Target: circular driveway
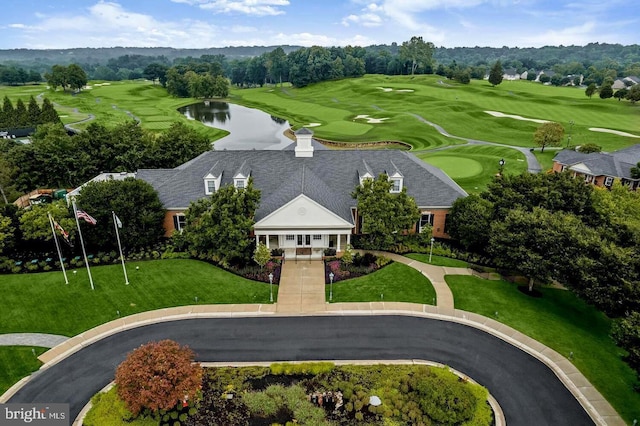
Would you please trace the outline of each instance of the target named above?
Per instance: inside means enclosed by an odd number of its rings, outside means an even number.
[[[75,418],[91,397],[113,379],[116,367],[131,350],[144,343],[168,338],[190,346],[200,361],[221,362],[325,360],[379,360],[416,359],[433,361],[448,365],[472,378],[488,389],[502,407],[508,425],[585,425],[594,424],[584,409],[548,367],[530,355],[492,335],[466,325],[433,319],[399,316],[304,316],[300,317],[267,317],[204,319],[191,319],[159,323],[124,331],[96,342],[45,370],[35,373],[29,382],[7,402],[25,402],[69,403],[71,418]]]

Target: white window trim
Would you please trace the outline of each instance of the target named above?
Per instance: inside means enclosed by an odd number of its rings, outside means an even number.
[[[402,191],[403,185],[403,179],[394,177],[389,179],[392,184],[392,186],[390,190],[391,193],[399,193]],[[398,190],[394,190],[395,182],[398,182]]]
[[[245,178],[235,178],[234,181],[234,186],[239,189],[243,189],[246,188],[247,184],[247,179]],[[238,186],[241,184],[242,184],[242,186]]]
[[[434,214],[432,212],[426,211],[428,212],[421,212],[421,215],[419,221],[419,228],[418,232],[421,233],[422,233],[423,229],[424,229],[422,223],[422,217],[425,216],[429,215],[431,218],[429,225],[433,227],[433,223],[435,218]]]
[[[206,179],[204,180],[205,188],[205,194],[208,195],[212,195],[215,191],[217,185],[216,184],[216,180],[214,179]],[[214,191],[211,191],[210,188],[210,184],[213,183],[214,189]]]
[[[604,184],[606,186],[612,186],[613,184],[614,178],[610,176],[606,176],[608,177],[605,177]]]
[[[176,219],[177,228],[175,229],[178,230],[180,232],[182,232],[186,226],[186,218],[184,214],[180,213],[179,213],[175,215]],[[182,218],[182,220],[184,223],[184,225],[181,225],[181,221],[180,218]]]

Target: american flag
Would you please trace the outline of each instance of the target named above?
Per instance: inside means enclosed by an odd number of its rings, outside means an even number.
[[[77,210],[77,216],[79,219],[83,219],[87,222],[93,225],[96,225],[97,221],[97,220],[84,211],[82,210]]]

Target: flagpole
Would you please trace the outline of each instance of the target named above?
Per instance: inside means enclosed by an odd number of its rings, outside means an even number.
[[[61,250],[58,242],[53,223],[53,219],[50,213],[48,213],[48,216],[53,235],[55,243],[59,257],[62,270],[65,280],[65,284],[69,284],[69,283],[64,265],[63,259],[61,254]]]
[[[129,286],[129,283],[126,269],[125,264],[125,262],[122,250],[121,243],[119,235],[118,226],[115,213],[116,212],[112,211],[114,226],[117,238],[118,245],[122,264],[125,280],[125,284]]]
[[[91,287],[92,290],[96,290],[95,289],[90,269],[85,248],[84,244],[78,216],[77,213],[77,208],[75,198],[72,203],[73,207],[74,215],[78,229],[82,249],[84,257],[85,263],[87,269]]]

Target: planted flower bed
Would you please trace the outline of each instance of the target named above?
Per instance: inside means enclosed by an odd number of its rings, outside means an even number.
[[[391,263],[391,260],[383,256],[378,256],[368,252],[362,255],[358,253],[353,254],[347,249],[341,258],[325,258],[325,283],[330,283],[330,274],[333,273],[333,282],[354,278],[366,275],[376,271],[385,266]]]

